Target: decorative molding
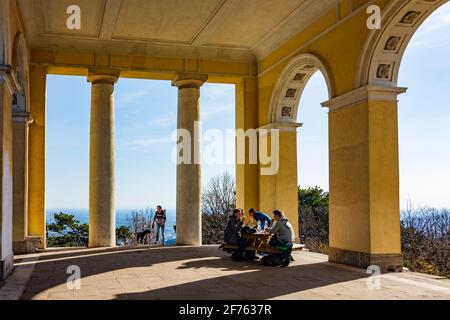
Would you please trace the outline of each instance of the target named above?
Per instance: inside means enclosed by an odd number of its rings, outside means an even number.
[[[30,126],[34,121],[30,112],[13,112],[13,122],[18,123],[24,123],[28,126]]]
[[[396,87],[398,82],[398,76],[403,55],[410,41],[417,30],[426,19],[441,6],[449,0],[407,0],[402,2],[394,0],[383,10],[382,30],[371,31],[368,36],[358,63],[358,70],[356,81],[357,86],[371,85],[388,86]]]
[[[12,69],[11,65],[4,64],[0,64],[0,80],[4,81],[11,95],[11,96],[19,92],[20,88],[20,86],[12,70]]]
[[[117,82],[120,76],[120,71],[116,70],[106,69],[91,69],[90,71],[89,69],[88,82],[92,82],[92,85],[101,84],[106,84],[114,86]]]
[[[297,129],[302,127],[303,125],[302,123],[292,122],[273,122],[275,123],[270,123],[260,127],[257,130],[260,135],[264,135],[268,134],[270,130],[278,130],[281,132],[297,132]]]
[[[330,113],[331,112],[356,104],[366,101],[398,101],[397,98],[398,95],[406,92],[408,88],[396,87],[370,86],[365,86],[352,91],[351,91],[327,101],[322,103],[322,106],[330,109]]]
[[[208,79],[208,75],[199,73],[178,73],[175,77],[172,82],[172,86],[176,86],[179,90],[192,88],[199,89]]]
[[[304,89],[310,78],[318,71],[322,73],[326,81],[330,100],[335,95],[334,82],[331,73],[325,63],[321,59],[314,55],[310,54],[301,54],[291,60],[281,74],[273,92],[270,103],[269,118],[273,123],[295,122],[297,118],[298,110],[301,97]]]

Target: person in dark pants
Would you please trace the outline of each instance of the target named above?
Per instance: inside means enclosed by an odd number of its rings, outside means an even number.
[[[282,266],[288,266],[291,260],[291,256],[293,245],[295,241],[295,235],[293,227],[287,218],[285,217],[283,212],[279,210],[275,210],[273,213],[274,224],[268,231],[269,234],[274,235],[273,236],[269,243],[270,246],[278,248],[284,251],[280,256]]]
[[[225,243],[229,244],[238,245],[238,249],[234,251],[231,257],[233,261],[240,261],[244,260],[243,254],[248,244],[248,240],[242,238],[239,234],[243,225],[243,211],[239,209],[235,209],[232,216],[230,216],[229,220],[224,232],[224,239]]]
[[[162,239],[162,245],[166,244],[165,243],[165,226],[167,218],[166,214],[166,210],[162,210],[162,206],[158,206],[154,216],[153,222],[153,226],[154,226],[156,221],[157,233],[155,243],[156,244],[159,240],[159,236],[161,233]]]

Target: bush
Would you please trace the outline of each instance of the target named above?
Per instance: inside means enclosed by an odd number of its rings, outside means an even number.
[[[148,229],[151,229],[152,219],[154,215],[154,211],[152,209],[148,208],[144,210],[135,210],[130,213],[126,218],[127,227],[130,233],[133,233],[142,232]]]
[[[202,193],[202,230],[203,244],[219,244],[223,242],[224,236],[224,231],[229,218],[236,206],[236,201],[235,180],[229,173],[225,173],[212,179]]]
[[[299,226],[301,243],[305,244],[308,249],[313,252],[328,254],[329,242],[328,212],[329,200],[329,194],[319,187],[304,189],[298,188],[299,218]]]
[[[439,276],[450,277],[449,247],[450,239],[450,210],[439,210],[427,207],[415,209],[409,204],[408,207],[401,215],[401,243],[405,266],[412,271],[422,272]]]

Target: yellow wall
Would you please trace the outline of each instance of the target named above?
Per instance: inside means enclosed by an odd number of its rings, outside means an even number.
[[[297,141],[297,137],[295,132],[280,130],[279,137],[279,169],[277,175],[260,175],[259,179],[260,185],[260,204],[259,209],[271,216],[274,210],[282,210],[290,221],[294,228],[296,236],[298,237],[298,211],[297,188],[297,151],[296,147]],[[266,143],[270,146],[272,137],[269,133]]]
[[[257,98],[257,81],[253,78],[243,78],[236,86],[236,128],[241,129],[245,131],[249,129],[257,129],[257,124],[258,103]],[[236,164],[236,199],[238,208],[243,208],[247,214],[249,208],[258,208],[259,186],[259,179],[258,181],[259,172],[257,164],[248,164],[249,155],[248,142],[246,144],[246,164]]]
[[[380,253],[401,253],[400,239],[399,167],[398,136],[398,117],[397,102],[369,101],[369,138],[370,146],[369,150],[370,200],[371,252],[375,254]]]
[[[362,252],[370,252],[370,218],[369,214],[370,206],[369,186],[368,131],[368,108],[367,103],[358,104],[330,113],[329,118],[330,198],[330,215],[329,219],[330,229],[330,247]]]

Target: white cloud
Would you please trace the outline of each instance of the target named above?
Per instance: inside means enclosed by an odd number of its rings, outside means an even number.
[[[176,124],[177,118],[178,117],[174,114],[172,113],[165,116],[158,118],[152,119],[149,121],[149,125],[151,126],[160,127],[167,127],[171,125],[172,124]]]
[[[127,105],[134,104],[138,103],[140,98],[147,95],[147,92],[143,91],[137,91],[135,92],[130,92],[122,95],[117,99],[119,108],[120,107],[123,107]]]
[[[202,96],[209,97],[214,97],[215,99],[219,99],[222,97],[227,96],[234,95],[235,91],[235,87],[232,85],[209,84],[202,87],[201,92]]]
[[[449,45],[450,39],[448,30],[450,27],[450,5],[445,5],[435,12],[432,16],[427,19],[417,32],[408,47],[425,47],[428,49],[443,47]]]
[[[206,111],[202,112],[201,116],[201,120],[205,120],[222,113],[227,112],[233,112],[234,105],[225,104],[221,104],[215,105],[209,104],[205,107]]]
[[[119,149],[120,148],[133,147],[146,147],[160,145],[165,145],[174,142],[171,140],[171,136],[158,136],[160,137],[151,136],[149,137],[143,137],[124,142],[118,144]]]
[[[429,23],[425,22],[426,24],[423,31],[425,33],[431,33],[441,29],[448,28],[450,25],[450,6],[446,6],[441,9],[439,9],[443,11],[438,11],[436,14]]]

